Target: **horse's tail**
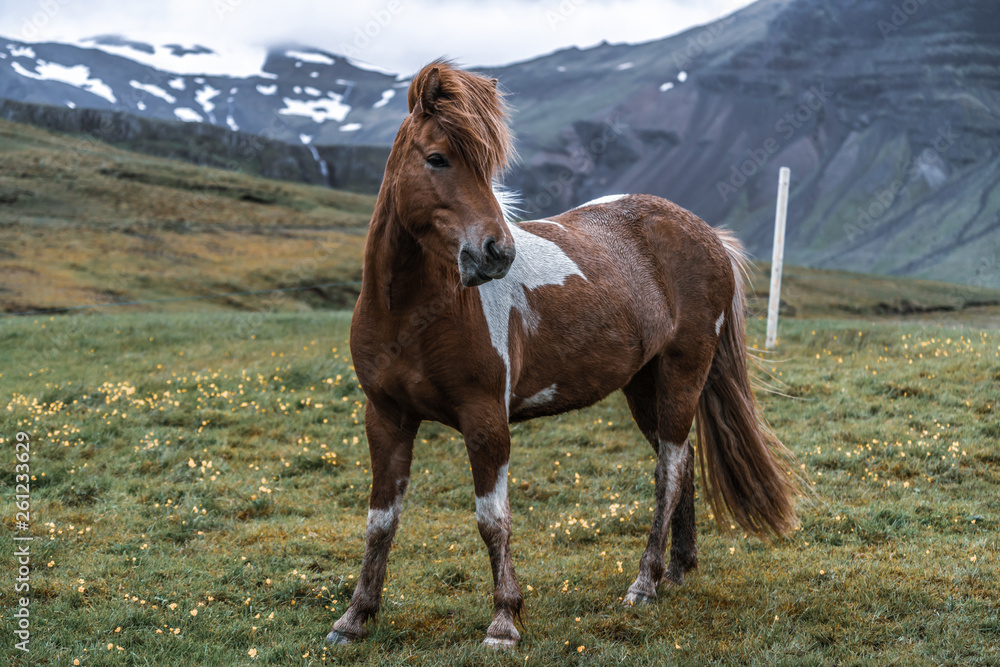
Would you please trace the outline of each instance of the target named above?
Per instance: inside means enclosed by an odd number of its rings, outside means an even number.
[[[761,536],[769,534],[784,535],[796,526],[795,498],[802,493],[802,481],[795,471],[794,457],[783,445],[762,417],[751,389],[745,344],[745,323],[746,299],[744,285],[747,257],[739,241],[727,231],[715,230],[730,256],[735,282],[735,293],[726,317],[707,381],[698,401],[696,413],[696,432],[702,476],[710,504],[720,525],[728,525],[727,513],[746,531]]]

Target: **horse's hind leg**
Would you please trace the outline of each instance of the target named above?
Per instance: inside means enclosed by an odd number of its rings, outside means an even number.
[[[638,576],[625,597],[627,605],[656,598],[656,586],[666,573],[670,581],[681,584],[685,572],[696,565],[693,474],[693,449],[687,438],[705,375],[700,365],[687,363],[682,359],[660,356],[641,370],[624,390],[637,423],[657,453],[654,494],[656,502],[647,547],[641,559]],[[664,564],[668,527],[673,529],[670,570]]]
[[[671,518],[671,539],[670,560],[664,575],[665,580],[675,585],[683,585],[686,573],[697,567],[697,531],[695,519],[694,488],[694,452],[689,439],[686,443],[686,462],[680,498]]]
[[[379,611],[389,551],[399,523],[403,499],[408,486],[413,443],[417,426],[410,431],[403,431],[394,423],[380,416],[369,401],[366,406],[365,420],[372,465],[372,485],[366,531],[366,547],[358,582],[349,606],[344,614],[334,625],[326,640],[331,643],[345,644],[366,635],[365,623]]]

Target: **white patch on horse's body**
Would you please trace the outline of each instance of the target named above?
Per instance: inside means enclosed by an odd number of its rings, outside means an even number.
[[[392,528],[393,522],[399,519],[402,509],[403,497],[403,493],[399,493],[391,506],[385,509],[369,509],[367,524],[367,530],[370,534],[372,531],[381,532],[389,532]]]
[[[508,489],[507,481],[508,471],[508,464],[504,464],[500,469],[492,491],[484,496],[476,496],[476,512],[477,522],[481,524],[491,524],[500,523],[504,518],[509,518]]]
[[[528,304],[527,292],[546,285],[564,285],[569,276],[577,275],[586,280],[585,276],[574,261],[554,242],[526,231],[513,223],[507,223],[514,241],[517,256],[505,278],[490,281],[478,287],[480,297],[492,344],[503,360],[506,370],[505,403],[509,415],[511,391],[511,379],[509,341],[510,314],[512,309],[517,310],[526,329],[530,332],[536,331],[539,323],[538,315]]]
[[[524,222],[537,223],[541,223],[554,225],[563,229],[566,229],[561,223],[550,220],[543,219],[527,221]]]
[[[557,386],[556,384],[552,384],[533,395],[524,399],[521,404],[521,408],[527,408],[539,406],[549,402],[555,397]]]
[[[630,195],[628,194],[616,194],[610,195],[603,196],[580,205],[580,206],[575,207],[576,209],[588,206],[606,204],[612,203]]]
[[[720,315],[716,321],[715,326],[715,330],[716,336],[719,336],[724,322],[725,313],[723,311]]]

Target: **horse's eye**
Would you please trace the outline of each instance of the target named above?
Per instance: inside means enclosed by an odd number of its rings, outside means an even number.
[[[438,169],[450,166],[448,159],[443,155],[439,153],[434,153],[426,158],[426,163],[433,168],[437,168]]]

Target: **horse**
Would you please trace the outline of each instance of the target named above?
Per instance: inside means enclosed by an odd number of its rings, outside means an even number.
[[[366,396],[365,419],[372,477],[363,561],[350,605],[326,638],[329,643],[348,643],[366,636],[365,623],[378,613],[389,551],[399,524],[417,429],[423,420],[438,421],[462,433],[472,471],[478,529],[489,553],[494,585],[494,610],[484,643],[501,649],[516,646],[523,600],[510,552],[511,528],[508,483],[511,423],[583,408],[622,388],[635,422],[656,453],[653,521],[635,581],[624,595],[625,604],[653,601],[660,582],[679,586],[697,563],[694,493],[694,451],[688,435],[695,421],[701,473],[717,520],[729,515],[744,530],[761,536],[784,535],[796,526],[795,500],[799,493],[793,458],[761,417],[749,381],[745,344],[744,250],[732,233],[715,229],[675,203],[649,195],[610,195],[544,220],[514,222],[492,186],[513,156],[506,101],[496,82],[438,59],[421,69],[408,88],[408,110],[392,146],[365,244],[362,285],[351,323],[350,344],[358,380]],[[669,563],[664,564],[668,530],[672,536]]]

